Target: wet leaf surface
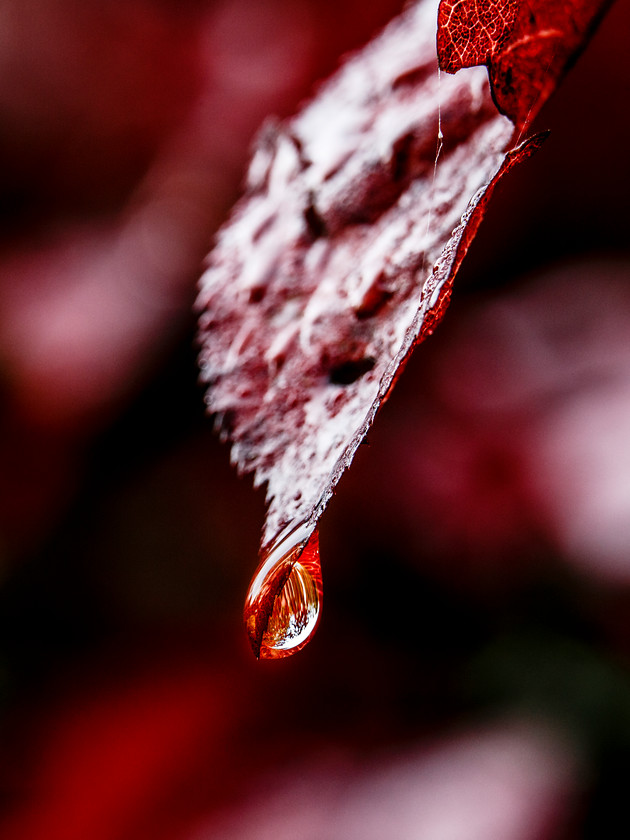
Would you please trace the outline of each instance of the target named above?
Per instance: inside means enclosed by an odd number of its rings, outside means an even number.
[[[249,169],[245,195],[218,236],[203,277],[199,297],[202,380],[208,385],[207,402],[223,438],[232,442],[232,460],[241,472],[254,472],[256,485],[267,485],[268,516],[262,539],[266,546],[288,525],[306,522],[314,528],[337,483],[355,453],[413,346],[432,331],[448,305],[453,279],[480,221],[493,188],[507,171],[539,146],[544,136],[537,135],[514,149],[514,124],[497,112],[484,69],[440,77],[436,54],[436,2],[427,0],[410,8],[365,49],[350,59],[297,116],[283,124],[268,123],[258,138]],[[509,14],[495,40],[502,45],[510,29]],[[515,6],[505,3],[510,16]]]

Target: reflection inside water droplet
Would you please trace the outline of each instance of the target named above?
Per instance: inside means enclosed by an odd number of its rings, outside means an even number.
[[[284,532],[263,554],[261,562],[252,580],[245,603],[244,617],[251,646],[257,658],[280,658],[288,656],[303,648],[312,636],[318,621],[322,596],[322,583],[317,529],[311,535],[309,526],[302,525]]]

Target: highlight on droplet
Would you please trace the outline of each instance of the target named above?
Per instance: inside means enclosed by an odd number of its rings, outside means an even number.
[[[245,602],[244,618],[250,643],[256,658],[270,659],[287,657],[300,650],[308,643],[318,623],[322,598],[322,581],[319,549],[318,530],[303,522],[300,526],[285,529],[262,555],[261,562],[252,579]]]

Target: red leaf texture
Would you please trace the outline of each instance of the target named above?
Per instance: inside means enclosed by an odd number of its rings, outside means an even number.
[[[541,144],[540,134],[513,149],[514,125],[495,108],[486,74],[481,68],[452,76],[439,76],[436,53],[437,0],[425,0],[411,7],[361,52],[350,59],[297,116],[281,124],[269,123],[258,138],[247,177],[246,193],[221,231],[202,278],[199,297],[201,378],[208,386],[207,403],[224,439],[232,441],[232,459],[241,472],[254,472],[256,485],[266,484],[268,511],[262,545],[268,545],[286,526],[304,522],[314,528],[337,483],[359,446],[413,346],[433,329],[447,305],[454,276],[476,230],[492,190],[507,171]],[[513,9],[511,2],[494,37],[502,44]],[[438,158],[435,145],[444,137]]]
[[[487,64],[493,93],[498,108],[520,128],[531,122],[586,43],[589,36],[613,0],[441,0],[438,13],[437,43],[440,68],[452,74],[462,68]]]

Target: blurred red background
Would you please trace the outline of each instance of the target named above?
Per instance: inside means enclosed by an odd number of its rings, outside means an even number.
[[[625,777],[630,745],[630,302],[627,131],[628,73],[623,66],[629,7],[616,3],[581,60],[537,121],[553,131],[543,150],[502,186],[457,281],[452,307],[436,335],[419,348],[321,522],[325,593],[322,623],[313,644],[292,660],[260,664],[252,661],[241,625],[242,601],[256,558],[264,500],[229,470],[228,451],[214,439],[196,380],[192,303],[202,260],[236,196],[254,132],[266,116],[291,114],[346,51],[364,43],[402,3],[298,0],[129,0],[123,3],[6,0],[0,11],[0,545],[0,835],[11,840],[169,840],[173,838],[494,838],[601,837],[614,821],[626,823]]]

